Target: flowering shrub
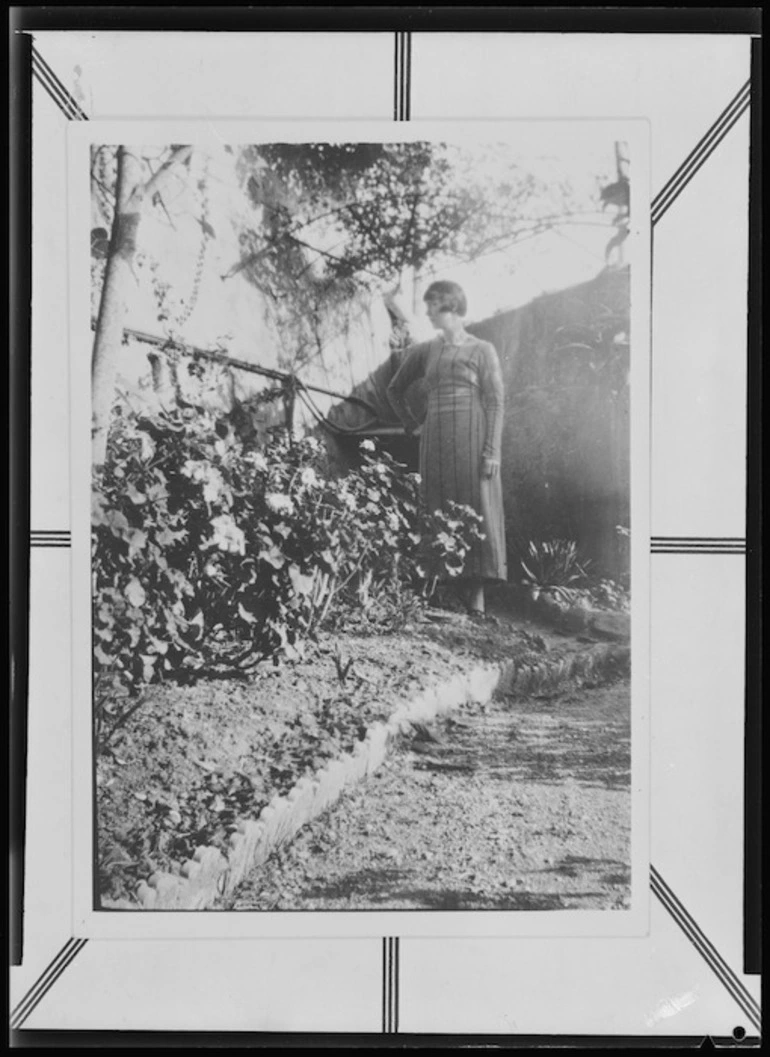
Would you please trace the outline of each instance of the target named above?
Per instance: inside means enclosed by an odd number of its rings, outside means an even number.
[[[469,548],[479,535],[479,517],[471,510],[459,507],[427,516],[420,507],[419,480],[368,441],[363,442],[360,467],[343,478],[331,478],[326,471],[322,447],[314,438],[295,439],[276,431],[262,451],[248,450],[224,420],[210,413],[185,409],[141,419],[125,413],[113,429],[107,461],[93,481],[92,550],[94,661],[103,738],[126,716],[126,706],[115,705],[117,691],[134,695],[142,685],[165,677],[245,671],[266,657],[296,656],[321,623],[353,611],[367,618],[392,617],[432,591],[439,578],[459,575]]]
[[[433,594],[439,581],[447,578],[460,577],[464,570],[466,558],[475,543],[484,538],[481,530],[482,520],[471,508],[449,501],[446,510],[438,510],[432,513],[424,513],[421,526],[420,540],[416,555],[416,574],[424,582],[423,593],[427,598]]]

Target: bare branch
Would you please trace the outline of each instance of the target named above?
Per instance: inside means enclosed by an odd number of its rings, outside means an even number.
[[[239,273],[245,268],[257,262],[269,253],[271,246],[267,246],[259,250],[252,252],[232,266],[228,271],[220,276],[223,281],[233,277]]]
[[[166,181],[171,170],[178,164],[182,164],[188,160],[191,155],[193,150],[193,146],[180,146],[175,148],[171,155],[167,160],[144,186],[143,192],[145,197],[150,197],[159,190]]]

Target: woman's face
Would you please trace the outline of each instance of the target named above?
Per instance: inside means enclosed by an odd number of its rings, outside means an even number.
[[[426,310],[428,318],[433,326],[438,328],[444,325],[454,314],[443,306],[441,301],[431,298],[426,301]]]

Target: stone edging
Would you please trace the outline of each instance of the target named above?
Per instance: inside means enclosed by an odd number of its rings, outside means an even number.
[[[468,702],[485,703],[497,691],[520,694],[553,688],[565,682],[597,672],[614,660],[626,664],[631,652],[623,647],[607,646],[555,662],[524,666],[511,661],[503,664],[476,666],[464,675],[459,675],[397,707],[386,723],[376,722],[353,751],[325,765],[314,776],[301,778],[286,796],[274,797],[255,820],[241,820],[229,840],[230,848],[226,858],[216,847],[199,847],[178,876],[159,871],[136,887],[139,906],[126,900],[102,900],[102,909],[159,910],[207,909],[219,898],[229,896],[250,870],[266,861],[273,851],[290,840],[306,824],[331,806],[343,792],[382,765],[392,740],[416,723],[425,723]]]
[[[572,606],[562,606],[548,599],[545,594],[541,594],[529,603],[530,612],[537,619],[558,630],[574,634],[584,632],[593,633],[603,638],[618,642],[630,642],[630,614],[626,612],[594,609],[590,607]]]

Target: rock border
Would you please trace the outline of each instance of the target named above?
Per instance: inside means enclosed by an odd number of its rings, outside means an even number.
[[[596,609],[589,606],[563,606],[549,599],[546,594],[542,594],[529,602],[530,611],[536,619],[559,631],[572,634],[589,633],[617,642],[630,642],[630,613],[622,611]]]
[[[593,648],[556,662],[544,661],[535,665],[519,665],[513,660],[497,664],[477,665],[465,674],[459,674],[397,707],[387,722],[374,723],[354,750],[331,762],[311,776],[301,778],[285,796],[275,796],[255,820],[241,820],[229,839],[230,848],[227,856],[212,846],[199,847],[177,875],[158,871],[136,887],[138,905],[125,899],[100,901],[102,910],[199,910],[211,907],[217,900],[230,896],[249,871],[265,862],[276,849],[290,841],[299,830],[330,807],[345,791],[381,766],[394,739],[417,723],[426,723],[469,702],[486,703],[495,692],[520,695],[556,688],[563,683],[597,674],[613,662],[626,665],[631,661],[629,647],[609,645]]]

